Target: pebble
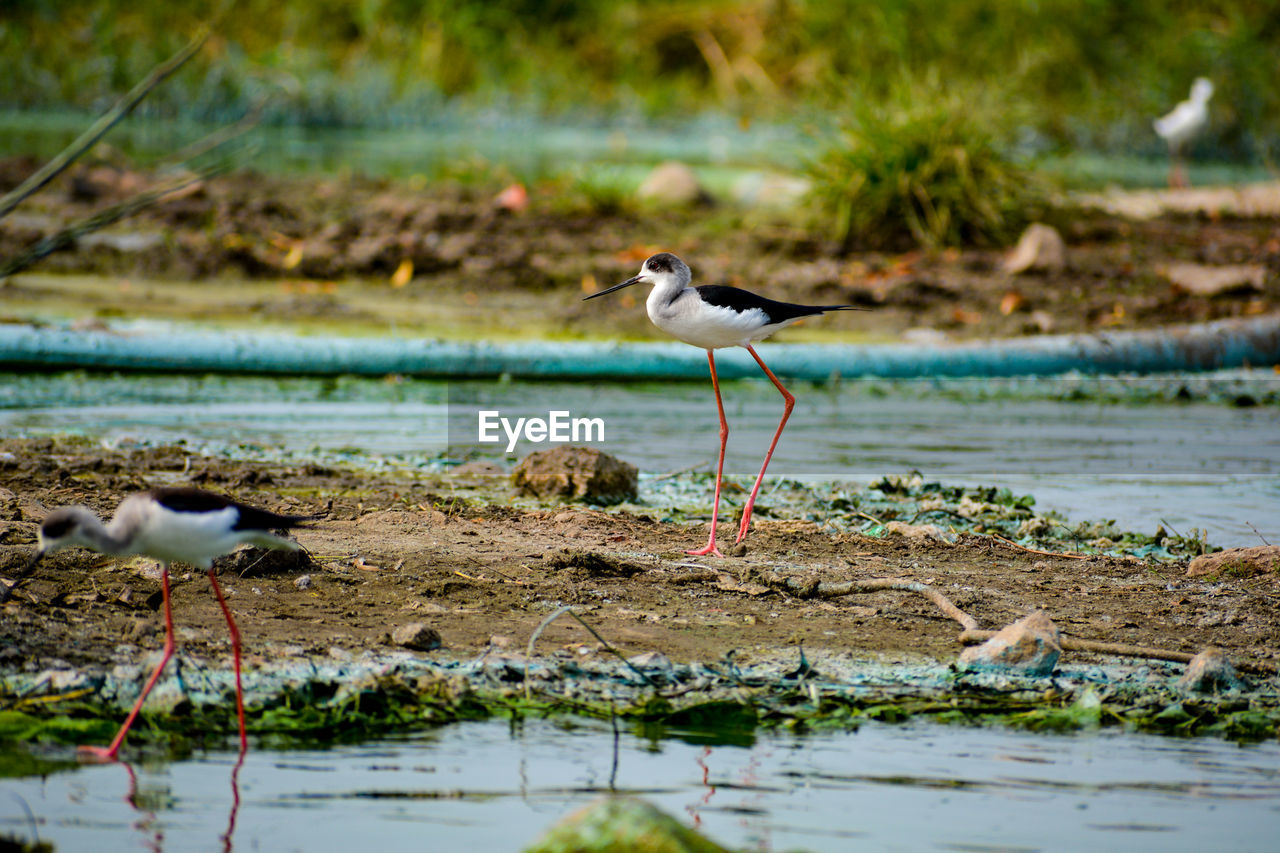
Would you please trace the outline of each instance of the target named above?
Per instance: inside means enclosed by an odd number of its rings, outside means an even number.
[[[1218,647],[1208,647],[1196,655],[1187,665],[1186,669],[1177,682],[1179,687],[1186,690],[1200,692],[1215,692],[1240,688],[1243,685],[1225,652]]]
[[[1265,545],[1255,547],[1233,548],[1196,557],[1190,563],[1186,573],[1187,577],[1214,576],[1227,576],[1241,578],[1252,577],[1256,575],[1280,571],[1280,545]]]
[[[1066,249],[1063,239],[1057,230],[1051,226],[1041,223],[1034,223],[1025,230],[1016,246],[1003,262],[1004,270],[1011,274],[1018,274],[1030,270],[1054,270],[1063,268],[1066,261]]]
[[[1058,628],[1043,610],[1038,610],[1006,627],[982,644],[964,649],[959,658],[961,669],[990,669],[1035,676],[1046,676],[1052,673],[1062,652]]]
[[[419,651],[429,651],[441,648],[442,644],[442,639],[439,632],[423,623],[415,622],[399,626],[392,633],[392,642],[403,647]]]
[[[669,205],[689,205],[710,203],[711,197],[703,187],[690,167],[677,161],[667,161],[656,166],[643,181],[636,191],[637,198]]]
[[[638,471],[637,467],[593,448],[563,445],[552,449],[531,453],[518,464],[512,474],[512,482],[519,493],[542,498],[557,498],[603,504],[637,500],[638,495]]]

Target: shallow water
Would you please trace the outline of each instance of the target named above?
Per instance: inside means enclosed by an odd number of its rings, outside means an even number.
[[[1200,527],[1216,545],[1259,544],[1259,535],[1280,542],[1280,407],[1237,408],[1215,403],[1068,402],[1011,396],[985,400],[924,392],[871,393],[858,381],[837,386],[797,386],[795,411],[770,466],[771,475],[808,481],[837,480],[867,482],[886,474],[919,469],[927,479],[958,485],[996,485],[1035,495],[1039,509],[1058,509],[1073,521],[1113,519],[1123,528],[1152,533],[1161,523],[1181,533]],[[698,383],[509,383],[104,375],[0,375],[0,436],[79,433],[106,441],[185,442],[191,449],[235,455],[399,465],[438,465],[448,447],[455,458],[469,454],[509,463],[549,444],[520,441],[509,455],[501,429],[498,443],[478,443],[478,411],[493,410],[508,418],[543,417],[556,410],[604,421],[604,440],[596,445],[656,475],[697,465],[711,471],[717,449],[717,422],[711,390]],[[782,411],[776,391],[764,382],[725,383],[726,414],[731,428],[725,471],[751,481]]]
[[[38,834],[61,850],[219,850],[232,818],[231,848],[243,850],[519,850],[567,812],[611,789],[639,796],[725,845],[753,850],[1065,850],[1254,851],[1272,848],[1280,823],[1280,744],[1240,747],[1217,740],[1188,741],[1113,732],[1058,736],[918,723],[896,726],[873,723],[854,733],[796,736],[777,733],[743,734],[731,740],[693,732],[624,730],[616,751],[608,721],[576,721],[568,724],[491,722],[454,725],[434,732],[323,751],[249,752],[237,775],[239,807],[233,810],[234,754],[222,753],[138,766],[87,766],[51,775],[5,780],[0,805],[0,833],[31,838],[30,808]],[[136,774],[136,795],[130,799],[130,772]]]

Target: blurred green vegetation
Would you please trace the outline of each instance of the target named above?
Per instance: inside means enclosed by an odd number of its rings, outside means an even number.
[[[1280,146],[1280,88],[1274,84],[1280,48],[1280,0],[1069,0],[1008,0],[1004,2],[739,0],[214,0],[162,4],[153,0],[10,0],[0,17],[0,109],[9,134],[0,151],[15,153],[42,120],[102,110],[209,22],[215,33],[197,57],[146,99],[136,112],[171,126],[236,121],[269,94],[259,169],[305,157],[322,161],[335,138],[349,142],[333,168],[388,173],[396,163],[420,178],[549,180],[564,212],[618,212],[651,164],[674,157],[713,170],[767,169],[806,169],[813,186],[808,212],[814,229],[853,249],[1004,244],[1047,208],[1045,178],[1082,187],[1114,180],[1130,185],[1162,183],[1165,151],[1150,122],[1185,97],[1192,78],[1208,75],[1216,84],[1209,129],[1195,144],[1195,158],[1223,169],[1270,170]],[[558,121],[573,140],[550,128]]]
[[[714,110],[748,120],[839,117],[854,104],[884,104],[902,81],[942,81],[953,91],[991,90],[1025,108],[1019,140],[1040,148],[1159,154],[1149,120],[1183,99],[1194,76],[1207,75],[1216,83],[1212,127],[1200,149],[1215,159],[1259,162],[1280,136],[1280,88],[1274,84],[1280,50],[1280,4],[1272,0],[1131,0],[1042,0],[1017,2],[725,0],[207,0],[175,4],[147,0],[9,0],[0,14],[0,106],[99,108],[142,76],[226,5],[215,36],[196,60],[142,106],[150,114],[220,120],[242,113],[262,91],[279,89],[288,95],[274,107],[273,122],[333,126],[425,125],[458,100],[477,107],[577,115],[689,116]]]
[[[840,133],[815,158],[809,168],[814,194],[844,249],[904,248],[903,242],[928,247],[959,245],[998,245],[1008,242],[1048,208],[1049,189],[1010,144],[1013,110],[1004,110],[983,101],[983,93],[976,92],[967,97],[948,93],[935,83],[929,86],[905,85],[879,106],[858,105]]]

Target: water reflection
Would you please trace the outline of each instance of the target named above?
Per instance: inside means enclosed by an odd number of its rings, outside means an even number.
[[[799,736],[762,731],[745,745],[660,739],[625,725],[616,734],[607,720],[466,723],[421,735],[329,750],[213,754],[141,768],[135,781],[128,765],[80,766],[65,772],[5,780],[6,788],[29,803],[44,837],[63,849],[126,850],[305,850],[363,848],[411,849],[428,835],[439,849],[515,850],[529,843],[562,815],[609,791],[641,797],[727,846],[757,850],[844,851],[854,839],[872,849],[993,849],[1268,850],[1280,829],[1280,743],[1244,747],[1213,740],[1183,741],[1109,732],[1062,736],[925,724],[868,724],[857,732]],[[28,821],[12,797],[0,804],[0,834],[19,835]]]

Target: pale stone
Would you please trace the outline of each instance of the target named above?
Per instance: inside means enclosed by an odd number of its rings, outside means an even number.
[[[1056,626],[1044,611],[1038,610],[1004,628],[981,645],[965,648],[959,658],[960,668],[993,669],[1011,671],[1034,676],[1046,676],[1052,673],[1062,651],[1060,634]]]
[[[1187,577],[1198,577],[1202,576],[1247,578],[1280,570],[1280,546],[1272,545],[1228,549],[1215,553],[1198,556],[1191,561],[1186,573]]]
[[[1066,265],[1066,250],[1064,241],[1056,229],[1051,226],[1040,223],[1034,223],[1025,230],[1016,246],[1006,258],[1003,265],[1006,272],[1016,274],[1031,270],[1057,270]]]
[[[638,199],[670,205],[689,205],[711,202],[711,197],[703,187],[690,167],[677,161],[667,161],[654,168],[635,192]]]
[[[1266,267],[1260,264],[1228,265],[1211,266],[1188,262],[1180,262],[1167,265],[1157,270],[1178,289],[1186,293],[1197,296],[1212,296],[1227,293],[1257,293],[1262,292],[1266,276]]]
[[[442,645],[442,639],[439,632],[423,623],[416,622],[399,626],[392,632],[392,641],[397,645],[417,651],[428,651],[439,649]]]
[[[1200,692],[1214,692],[1239,688],[1242,684],[1224,651],[1216,647],[1208,647],[1199,653],[1188,663],[1183,675],[1178,679],[1178,686],[1183,689]]]

